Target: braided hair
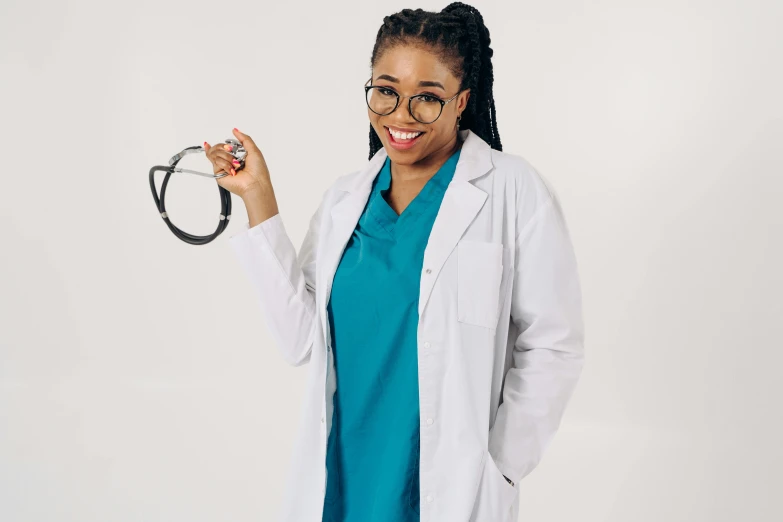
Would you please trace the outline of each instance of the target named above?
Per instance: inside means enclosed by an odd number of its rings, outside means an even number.
[[[431,12],[420,9],[405,9],[384,18],[383,24],[378,31],[370,62],[372,68],[383,52],[397,45],[405,44],[423,47],[437,53],[442,61],[456,77],[461,79],[460,90],[471,89],[467,105],[459,121],[459,129],[470,129],[496,150],[503,151],[497,125],[493,89],[493,70],[491,59],[493,52],[490,46],[490,35],[477,8],[460,2],[453,2],[439,12]],[[369,142],[369,160],[384,145],[370,123]]]

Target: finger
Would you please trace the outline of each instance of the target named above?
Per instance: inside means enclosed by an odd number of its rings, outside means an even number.
[[[224,159],[230,163],[236,158],[232,154],[223,149],[219,147],[214,149],[209,153],[208,157],[211,161],[215,161],[219,158]]]
[[[227,160],[222,158],[218,158],[215,163],[215,168],[219,171],[221,170],[231,174],[231,170],[235,168],[235,167],[231,162]]]
[[[253,140],[247,135],[238,130],[239,129],[234,128],[233,131],[234,134],[240,142],[246,151],[250,152],[251,151],[256,151],[260,152],[257,147]]]

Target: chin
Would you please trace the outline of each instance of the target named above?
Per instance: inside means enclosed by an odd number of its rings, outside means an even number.
[[[414,164],[419,160],[421,156],[421,152],[414,154],[409,152],[399,151],[390,146],[383,145],[387,152],[387,156],[391,158],[396,164],[403,165],[407,165]]]

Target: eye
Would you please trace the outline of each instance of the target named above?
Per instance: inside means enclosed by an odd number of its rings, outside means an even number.
[[[431,95],[425,94],[423,94],[419,96],[421,100],[427,103],[430,103],[439,101],[439,98],[436,97]]]
[[[387,96],[393,96],[397,93],[393,90],[388,88],[380,87],[376,90],[380,93]]]

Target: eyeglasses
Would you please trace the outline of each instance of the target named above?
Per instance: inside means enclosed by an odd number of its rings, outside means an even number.
[[[409,98],[408,108],[412,117],[421,123],[427,124],[432,123],[438,119],[442,112],[443,106],[456,98],[460,91],[450,98],[445,100],[431,94],[420,94],[407,97],[402,97],[394,90],[386,86],[368,85],[366,81],[364,88],[367,105],[374,113],[384,116],[394,112],[403,98]],[[371,77],[368,82],[372,81]]]

